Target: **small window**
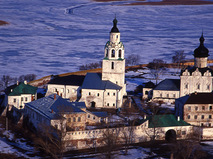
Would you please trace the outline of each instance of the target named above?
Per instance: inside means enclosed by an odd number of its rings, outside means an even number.
[[[58,125],[55,125],[55,128],[58,129]]]
[[[204,115],[203,116],[202,114],[201,119],[204,119]]]
[[[90,118],[90,115],[88,113],[88,118]]]
[[[188,89],[188,84],[185,84],[185,89]]]
[[[188,115],[187,118],[190,119],[190,115]]]
[[[21,101],[23,101],[23,97],[21,97]]]
[[[71,118],[68,118],[68,122],[71,122]]]
[[[113,93],[113,96],[115,96],[115,93]]]
[[[162,93],[160,93],[160,97],[162,97]]]
[[[13,102],[16,103],[16,98],[14,98]]]
[[[182,135],[186,135],[186,131],[182,131]]]
[[[167,98],[169,98],[169,94],[167,94]]]
[[[73,118],[73,122],[76,122],[76,118],[74,116]]]
[[[106,57],[108,57],[108,49],[106,49]]]
[[[115,50],[113,48],[112,52],[111,57],[115,57]]]
[[[117,40],[118,39],[118,35],[116,35]]]
[[[205,106],[202,106],[202,110],[205,110]]]
[[[209,123],[209,127],[211,127],[211,123]]]
[[[191,110],[191,106],[188,106],[188,110],[190,111]]]
[[[209,115],[209,119],[212,119],[212,115]]]
[[[115,106],[115,103],[113,103],[113,106]]]
[[[112,62],[111,65],[111,69],[114,69],[114,62]]]
[[[97,93],[97,96],[99,96],[99,93]]]
[[[107,103],[107,106],[109,106],[109,103]]]
[[[78,117],[78,122],[81,122],[81,117]]]
[[[197,84],[197,88],[199,91],[200,87],[200,84]]]
[[[207,90],[210,90],[210,85],[207,85]]]
[[[107,95],[109,96],[110,94],[108,91]]]
[[[212,106],[209,106],[209,110],[212,110]]]
[[[196,112],[198,109],[197,105],[195,108]]]
[[[197,119],[197,115],[196,116],[195,114],[194,119]]]
[[[176,98],[176,94],[173,94],[173,98]]]
[[[89,92],[89,95],[91,95],[91,92]]]
[[[67,93],[69,93],[69,89],[67,89]]]
[[[202,128],[204,125],[202,122],[201,124]]]
[[[122,50],[119,50],[119,58],[123,57],[122,56]]]
[[[26,96],[25,99],[26,102],[28,100]]]
[[[93,118],[95,121],[95,116]]]

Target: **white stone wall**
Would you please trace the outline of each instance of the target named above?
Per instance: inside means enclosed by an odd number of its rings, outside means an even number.
[[[34,97],[31,97],[34,95],[28,94],[22,94],[19,96],[8,96],[8,105],[12,105],[18,109],[23,109],[25,105],[25,103],[31,102],[32,100],[32,98],[36,99],[37,98],[36,94]]]
[[[199,68],[203,68],[207,67],[207,57],[203,58],[196,58],[194,59],[195,63],[194,66]]]
[[[175,102],[175,99],[178,98],[179,98],[179,93],[181,92],[177,91],[173,91],[159,90],[153,90],[153,98],[152,96],[153,101],[158,101],[171,102]]]
[[[54,93],[55,93],[62,97],[63,98],[76,99],[78,99],[76,98],[81,96],[80,92],[81,88],[80,86],[75,86],[65,85],[49,84],[48,83],[48,88],[47,88],[48,90],[47,95]]]
[[[212,92],[212,81],[213,77],[212,77],[210,72],[209,71],[205,72],[203,76],[202,75],[197,68],[197,70],[192,73],[192,75],[186,70],[187,71],[183,72],[182,76],[180,76],[181,81],[180,84],[180,97],[196,92]]]

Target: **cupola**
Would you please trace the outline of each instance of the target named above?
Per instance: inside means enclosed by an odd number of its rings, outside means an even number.
[[[194,57],[197,58],[208,57],[209,56],[208,52],[209,54],[209,50],[204,46],[204,42],[205,40],[203,36],[203,32],[202,34],[199,40],[200,40],[200,46],[194,50]]]

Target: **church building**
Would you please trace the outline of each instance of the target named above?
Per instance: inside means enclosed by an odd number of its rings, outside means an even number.
[[[166,79],[160,82],[153,90],[153,95],[152,99],[156,101],[173,102],[178,98],[187,95],[197,92],[198,93],[205,93],[212,92],[213,88],[212,84],[213,76],[213,71],[211,68],[207,67],[207,60],[209,55],[209,51],[204,45],[204,40],[203,33],[200,38],[200,43],[199,47],[194,50],[194,66],[190,67],[188,67],[182,70],[180,76],[180,80],[178,79]]]
[[[122,106],[123,100],[123,96],[126,95],[125,72],[124,44],[120,41],[120,33],[117,27],[117,21],[116,17],[113,21],[113,26],[110,33],[110,37],[108,42],[106,43],[104,57],[102,61],[102,74],[96,73],[87,73],[82,86],[82,96],[80,101],[85,101],[87,107],[91,107],[114,108],[119,108]]]

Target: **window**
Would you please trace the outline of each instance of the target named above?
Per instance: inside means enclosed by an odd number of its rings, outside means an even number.
[[[107,106],[109,106],[109,103],[107,103]]]
[[[202,122],[201,124],[202,128],[204,125]]]
[[[198,109],[197,105],[195,108],[196,112]]]
[[[116,38],[118,38],[118,35],[116,35]]]
[[[187,118],[190,119],[190,115],[188,115]]]
[[[112,62],[111,65],[111,69],[114,69],[114,62]]]
[[[106,49],[106,57],[108,57],[108,49]]]
[[[113,96],[115,96],[115,93],[113,93]]]
[[[207,85],[207,90],[210,90],[210,85]]]
[[[58,125],[55,125],[55,128],[58,129]]]
[[[93,118],[95,121],[95,116]]]
[[[211,127],[211,123],[209,123],[209,127]]]
[[[197,88],[199,91],[200,87],[200,84],[197,84]]]
[[[21,97],[21,101],[23,101],[23,97]]]
[[[81,122],[81,117],[78,117],[78,122]]]
[[[99,96],[99,93],[97,93],[97,96]]]
[[[110,94],[108,91],[107,95],[109,96]]]
[[[68,122],[71,122],[71,118],[68,118]]]
[[[16,98],[15,99],[14,97],[13,102],[16,103]]]
[[[121,58],[122,54],[122,50],[119,50],[119,58]]]
[[[204,119],[204,115],[203,116],[202,114],[201,119]]]
[[[160,97],[162,97],[162,93],[160,93]]]
[[[176,98],[176,94],[173,94],[173,98]]]
[[[185,84],[185,89],[188,89],[188,84]]]
[[[89,92],[89,95],[91,95],[91,92]]]
[[[69,89],[67,89],[67,93],[69,93]]]
[[[196,116],[195,114],[194,119],[197,119],[197,115]]]
[[[113,106],[115,106],[115,103],[113,103]]]
[[[167,98],[169,98],[169,94],[167,94]]]
[[[212,119],[212,115],[209,115],[209,119]]]
[[[115,57],[115,50],[113,48],[112,52],[111,57]]]
[[[205,106],[202,106],[202,110],[205,110]]]
[[[88,115],[88,118],[90,118],[90,115]]]
[[[73,122],[76,122],[76,118],[74,116],[73,118]]]
[[[212,106],[209,106],[209,110],[212,110]]]
[[[182,135],[186,135],[186,131],[182,131]]]
[[[190,111],[191,110],[191,106],[188,106],[188,110]]]
[[[26,96],[25,99],[26,102],[28,100]]]

